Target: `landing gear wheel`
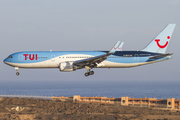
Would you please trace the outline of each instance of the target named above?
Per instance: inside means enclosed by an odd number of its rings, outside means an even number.
[[[19,67],[15,67],[17,77],[20,73],[17,71],[19,71]]]
[[[89,74],[89,75],[93,75],[94,73],[94,71],[90,71]]]
[[[90,75],[89,74],[87,71],[85,74],[86,77]]]
[[[18,72],[16,72],[17,77],[20,73]]]

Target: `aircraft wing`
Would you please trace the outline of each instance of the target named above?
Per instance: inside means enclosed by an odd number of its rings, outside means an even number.
[[[122,47],[124,43],[123,41],[118,47],[118,51],[121,51]]]
[[[172,53],[166,53],[168,54],[156,55],[158,56],[149,57],[149,59],[158,59],[174,54]]]
[[[120,41],[118,41],[108,53],[103,55],[93,57],[86,59],[75,61],[76,62],[72,63],[80,68],[85,68],[83,67],[87,66],[91,68],[98,66],[96,65],[107,59],[108,56],[114,54],[116,52],[117,48],[120,43]]]

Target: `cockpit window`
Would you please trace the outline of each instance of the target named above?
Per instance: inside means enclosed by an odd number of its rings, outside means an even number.
[[[9,56],[9,58],[12,58],[12,56]]]

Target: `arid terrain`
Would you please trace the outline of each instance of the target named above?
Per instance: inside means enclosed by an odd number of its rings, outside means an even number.
[[[140,120],[138,119],[146,120],[155,119],[168,120],[172,119],[173,120],[179,120],[180,118],[180,111],[174,110],[166,110],[144,107],[122,106],[118,104],[108,105],[110,104],[80,103],[74,103],[71,101],[56,101],[48,100],[36,99],[28,98],[30,99],[20,98],[0,98],[0,120],[13,120],[11,119],[20,120],[36,120],[40,119],[45,120],[122,120],[129,120],[127,119],[134,120]]]

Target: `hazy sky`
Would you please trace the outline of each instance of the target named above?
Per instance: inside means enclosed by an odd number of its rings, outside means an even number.
[[[52,81],[98,81],[152,81],[174,81],[172,82],[179,81],[180,75],[179,71],[180,69],[180,36],[179,32],[180,18],[180,0],[63,0],[0,0],[0,77],[0,81],[9,81],[13,80],[18,81]],[[85,77],[84,74],[87,69],[83,69],[72,72],[60,72],[59,69],[20,69],[20,76],[16,76],[14,68],[4,64],[3,61],[7,56],[15,52],[24,51],[48,51],[52,49],[54,51],[101,50],[110,50],[117,40],[126,42],[125,43],[122,50],[139,50],[143,48],[169,23],[175,23],[177,24],[170,43],[166,52],[169,53],[174,53],[173,58],[170,60],[153,64],[131,68],[111,68],[110,70],[107,68],[97,68],[93,69],[95,73],[93,76]]]

